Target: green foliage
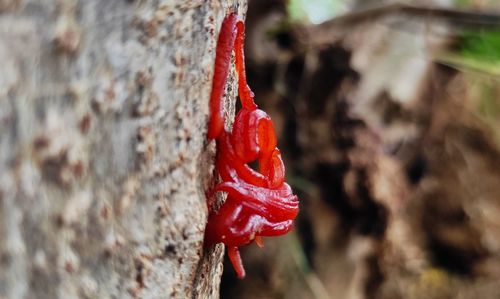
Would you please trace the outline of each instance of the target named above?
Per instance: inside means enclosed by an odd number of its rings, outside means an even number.
[[[455,67],[463,71],[470,71],[493,77],[500,77],[500,28],[495,29],[469,30],[461,34],[460,41],[457,48],[453,51],[449,51],[437,57],[437,60]]]
[[[500,63],[500,29],[498,28],[493,30],[470,31],[465,33],[462,40],[460,52],[464,58],[473,59],[490,63],[494,63],[496,64]]]

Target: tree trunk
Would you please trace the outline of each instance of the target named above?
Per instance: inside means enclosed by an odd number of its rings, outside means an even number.
[[[241,16],[246,10],[246,0],[202,1],[46,0],[0,0],[0,175],[0,298],[218,298],[223,248],[203,250],[203,237],[207,213],[204,191],[211,182],[214,147],[205,137],[216,44],[220,24],[227,10],[237,8]],[[230,98],[225,107],[234,107],[234,97]]]

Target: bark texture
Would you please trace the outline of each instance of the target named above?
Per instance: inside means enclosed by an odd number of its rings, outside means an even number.
[[[208,106],[219,25],[227,10],[234,9],[242,15],[246,9],[246,1],[202,1],[48,0],[0,0],[0,183],[0,298],[218,298],[223,246],[208,250],[203,250],[203,234],[207,215],[204,191],[211,182],[214,147],[205,140]],[[234,107],[234,98],[226,101],[226,108]]]

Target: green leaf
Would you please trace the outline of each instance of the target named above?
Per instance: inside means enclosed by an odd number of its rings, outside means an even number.
[[[469,31],[464,33],[462,40],[460,52],[465,58],[474,59],[486,62],[496,63],[500,63],[500,29],[498,28],[493,30],[489,30]]]

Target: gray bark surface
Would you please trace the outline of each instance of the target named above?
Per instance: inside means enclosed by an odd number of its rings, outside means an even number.
[[[218,298],[223,247],[203,250],[203,236],[207,213],[204,192],[212,180],[214,146],[205,137],[216,44],[219,27],[226,10],[237,6],[241,16],[246,10],[246,1],[204,1],[46,0],[0,0],[0,201],[0,298]],[[226,102],[226,108],[234,107],[234,98]]]

